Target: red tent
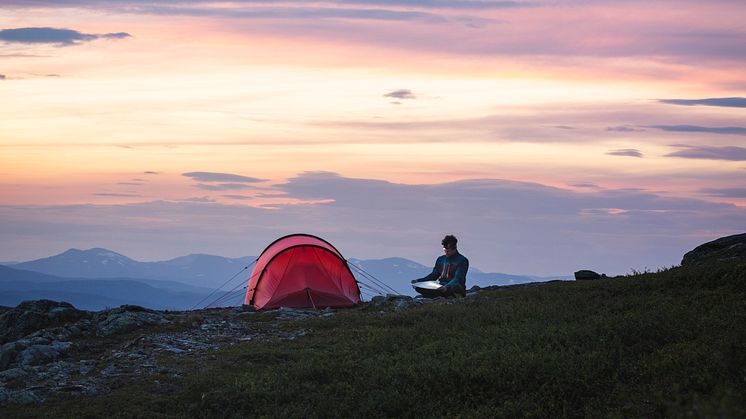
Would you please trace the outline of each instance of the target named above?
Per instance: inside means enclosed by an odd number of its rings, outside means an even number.
[[[306,234],[294,234],[280,238],[269,245],[258,258],[249,280],[244,304],[252,305],[257,309],[268,309],[282,307],[312,307],[316,308],[352,306],[360,302],[360,291],[356,281],[346,261],[335,247],[321,238]]]

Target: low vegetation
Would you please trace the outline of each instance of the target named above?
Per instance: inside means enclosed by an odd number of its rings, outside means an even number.
[[[190,373],[183,378],[155,377],[127,383],[107,396],[58,398],[37,406],[8,406],[0,415],[38,417],[371,417],[394,416],[442,417],[658,417],[666,416],[745,417],[746,409],[746,260],[670,269],[596,281],[556,282],[530,286],[503,287],[482,291],[478,299],[463,299],[456,303],[414,306],[397,312],[380,312],[372,307],[342,311],[333,316],[288,323],[282,327],[305,330],[308,334],[290,341],[248,342],[215,351],[203,362],[181,361]]]

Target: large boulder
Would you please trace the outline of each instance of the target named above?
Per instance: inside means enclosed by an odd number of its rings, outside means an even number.
[[[695,265],[699,265],[710,262],[728,262],[743,258],[746,258],[746,233],[724,237],[718,239],[701,245],[684,255],[681,264],[682,266]]]
[[[21,366],[45,364],[55,360],[72,347],[72,342],[53,342],[49,344],[35,345],[29,346],[20,353],[20,364]]]
[[[608,277],[604,274],[600,274],[594,271],[590,270],[580,270],[573,273],[576,280],[593,280],[604,279]]]
[[[22,345],[20,345],[16,342],[10,342],[0,346],[0,371],[4,371],[12,366],[18,357],[20,353],[25,347]]]
[[[14,308],[0,313],[0,344],[16,340],[39,330],[49,327],[61,326],[65,324],[75,322],[85,317],[90,316],[90,313],[76,309],[71,304],[64,302],[59,302],[48,300],[37,300],[33,301],[24,301]]]
[[[138,306],[130,305],[123,305],[118,308],[108,310],[98,313],[96,321],[96,334],[99,336],[109,336],[128,332],[145,326],[165,324],[169,322],[162,313]]]
[[[44,364],[55,360],[61,356],[72,347],[72,342],[56,341],[52,341],[39,337],[28,339],[20,339],[0,346],[0,371],[4,371],[10,368]]]

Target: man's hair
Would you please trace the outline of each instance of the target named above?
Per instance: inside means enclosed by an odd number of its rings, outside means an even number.
[[[456,248],[458,240],[455,236],[451,235],[446,235],[441,242],[444,248]]]

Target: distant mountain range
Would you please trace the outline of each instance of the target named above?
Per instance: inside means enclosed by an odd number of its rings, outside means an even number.
[[[210,288],[197,287],[173,281],[163,281],[138,278],[100,278],[96,279],[76,278],[54,276],[41,273],[0,266],[0,306],[15,306],[22,301],[29,300],[47,299],[69,302],[81,310],[100,310],[127,304],[137,305],[162,310],[182,310],[192,308],[214,290]],[[209,300],[226,296],[226,292],[216,292]],[[237,303],[238,296],[231,296],[231,303]]]
[[[227,258],[213,255],[195,254],[157,262],[139,262],[108,249],[94,248],[86,250],[71,249],[54,256],[0,267],[0,305],[13,306],[24,300],[45,298],[66,301],[81,309],[98,310],[123,304],[134,304],[156,309],[184,310],[196,306],[201,307],[215,300],[217,305],[241,305],[246,282],[251,272],[249,266],[257,257]],[[353,259],[348,260],[352,272],[362,284],[361,289],[365,298],[381,293],[415,294],[410,285],[410,280],[425,276],[433,268],[402,258],[391,258],[372,260]],[[570,277],[536,277],[482,272],[472,268],[467,279],[467,286],[507,285],[556,279],[570,279]]]
[[[230,258],[201,254],[194,254],[164,261],[152,262],[140,262],[110,250],[99,248],[85,250],[71,249],[54,256],[10,265],[14,269],[18,269],[65,277],[98,279],[105,278],[138,278],[180,282],[186,284],[214,289],[253,261],[256,257]]]

